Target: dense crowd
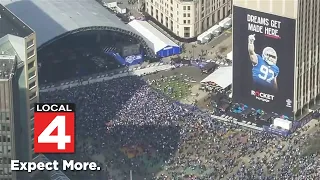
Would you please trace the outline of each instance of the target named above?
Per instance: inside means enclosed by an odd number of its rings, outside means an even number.
[[[182,179],[205,180],[227,179],[232,180],[247,180],[258,179],[262,180],[285,179],[320,179],[320,168],[318,153],[304,154],[305,149],[310,145],[310,139],[320,138],[319,131],[303,135],[286,137],[280,137],[239,127],[231,124],[224,124],[212,118],[210,113],[173,101],[151,87],[138,77],[130,76],[97,83],[91,83],[67,89],[50,92],[44,92],[39,95],[42,102],[75,102],[77,110],[76,114],[77,150],[75,155],[59,155],[50,157],[57,159],[75,159],[79,161],[97,161],[103,168],[102,172],[71,172],[67,174],[80,180],[85,179],[97,180],[102,179],[122,180],[129,179],[131,170],[134,180],[178,180]]]

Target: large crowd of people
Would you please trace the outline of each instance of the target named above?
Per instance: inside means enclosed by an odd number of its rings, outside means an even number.
[[[320,130],[309,133],[302,131],[299,136],[281,137],[257,131],[242,128],[232,124],[225,124],[212,118],[210,113],[172,100],[151,87],[139,77],[133,76],[128,76],[97,83],[91,83],[62,90],[40,93],[40,102],[69,102],[76,103],[76,121],[77,149],[75,155],[50,155],[50,159],[74,159],[80,161],[97,161],[103,170],[99,172],[66,172],[71,179],[114,180],[126,180],[132,174],[134,180],[216,180],[220,179],[239,180],[308,179],[320,179],[320,163],[318,154],[314,152],[306,154],[305,150],[310,144],[310,140],[319,138]]]

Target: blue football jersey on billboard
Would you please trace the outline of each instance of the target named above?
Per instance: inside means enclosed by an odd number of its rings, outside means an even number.
[[[254,83],[263,86],[271,88],[274,86],[275,82],[274,82],[279,73],[279,68],[275,65],[269,65],[261,56],[257,54],[257,60],[258,60],[257,64],[253,65],[252,71],[252,75]]]

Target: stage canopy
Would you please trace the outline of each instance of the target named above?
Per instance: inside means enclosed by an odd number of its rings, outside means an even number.
[[[95,0],[67,0],[65,1],[57,0],[2,0],[0,2],[5,6],[24,22],[32,29],[36,32],[37,46],[39,47],[45,43],[63,34],[79,29],[89,27],[109,27],[118,28],[124,31],[128,31],[133,32],[134,30],[122,22],[114,15]]]
[[[221,67],[212,73],[200,82],[203,83],[215,83],[219,86],[224,89],[225,88],[232,84],[232,66],[227,66],[229,67]]]
[[[182,53],[181,52],[181,48],[175,43],[150,24],[146,21],[134,20],[128,23],[132,28],[136,30],[136,32],[140,34],[153,50],[155,54],[159,57],[166,57],[178,54]]]

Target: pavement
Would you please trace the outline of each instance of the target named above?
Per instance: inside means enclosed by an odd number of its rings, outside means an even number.
[[[186,67],[182,67],[168,71],[161,71],[155,74],[151,74],[143,77],[143,79],[147,80],[147,79],[151,80],[155,79],[159,79],[160,76],[165,76],[165,77],[177,75],[182,75],[180,74],[186,75],[191,78],[195,81],[191,89],[191,93],[188,97],[181,99],[181,103],[182,102],[186,104],[190,104],[194,103],[194,101],[200,99],[198,98],[203,98],[206,94],[205,95],[201,92],[203,91],[199,91],[200,84],[199,84],[201,80],[203,80],[207,75],[201,73],[201,71],[199,68],[191,66],[184,66]],[[195,96],[194,94],[196,94],[199,93],[199,96]]]
[[[167,65],[161,65],[158,63],[152,63],[154,64],[150,64],[150,66],[145,68],[132,70],[127,72],[124,72],[110,76],[108,74],[102,75],[97,76],[96,78],[83,81],[81,83],[77,81],[73,81],[68,83],[63,83],[57,86],[49,87],[42,87],[40,90],[40,92],[47,92],[64,89],[77,86],[84,85],[91,83],[95,83],[110,80],[116,78],[127,76],[141,76],[147,74],[149,74],[160,71],[165,71],[170,70],[170,69],[175,66]]]
[[[184,53],[182,53],[182,56],[193,57],[197,57],[201,56],[207,58],[207,59],[211,59],[215,58],[217,54],[225,56],[231,51],[232,51],[232,34],[231,29],[224,31],[221,35],[211,40],[209,43],[205,44],[197,44],[196,42],[192,43],[185,43],[184,46]]]
[[[143,77],[142,78],[146,80],[147,79],[153,80],[154,79],[159,79],[161,76],[162,75],[166,77],[171,76],[183,74],[185,74],[192,78],[196,81],[199,82],[204,79],[207,75],[201,73],[201,71],[199,68],[191,66],[187,66],[178,68],[168,71],[160,71],[155,74],[151,74]]]
[[[126,7],[127,11],[129,11],[130,14],[135,17],[140,17],[143,15],[139,12],[139,8],[140,8],[143,1],[141,0],[142,1],[136,0],[117,0],[118,4],[118,6],[122,7]],[[104,2],[111,3],[111,2],[115,2],[115,0],[104,0]]]

